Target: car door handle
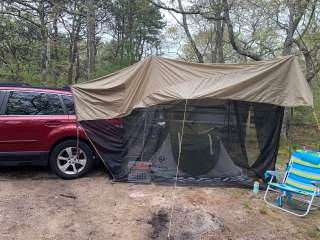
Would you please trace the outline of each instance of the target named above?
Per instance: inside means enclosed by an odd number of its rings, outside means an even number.
[[[47,121],[45,122],[45,126],[50,127],[57,127],[62,126],[62,122],[60,121],[52,120],[54,121]]]

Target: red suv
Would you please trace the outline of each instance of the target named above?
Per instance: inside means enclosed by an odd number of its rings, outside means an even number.
[[[8,166],[25,164],[40,165],[50,165],[51,169],[59,176],[65,179],[71,179],[83,176],[94,166],[94,150],[83,130],[79,127],[79,151],[77,154],[77,127],[72,95],[70,91],[64,90],[55,90],[43,88],[0,86],[0,166]]]

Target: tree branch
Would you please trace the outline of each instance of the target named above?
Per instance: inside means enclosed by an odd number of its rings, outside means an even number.
[[[304,57],[305,61],[306,69],[306,73],[305,75],[308,82],[312,82],[310,81],[319,73],[320,69],[320,63],[315,64],[313,61],[311,53],[308,48],[304,42],[302,38],[298,39],[295,39],[294,41],[297,46],[302,53]]]
[[[0,14],[13,16],[19,18],[28,22],[34,25],[39,28],[41,27],[41,25],[22,15],[21,14],[19,11],[18,14],[14,14],[14,13],[7,11],[9,12],[0,12]]]
[[[202,55],[197,47],[196,43],[193,38],[189,30],[188,24],[187,22],[187,18],[185,14],[182,14],[182,25],[184,29],[188,39],[197,58],[199,63],[203,63],[203,55]],[[183,8],[181,1],[182,0],[178,0],[179,8],[181,11],[182,12],[184,11]]]
[[[227,0],[223,0],[224,8],[224,17],[226,25],[227,25],[229,38],[230,43],[235,51],[241,55],[245,56],[257,61],[262,60],[262,57],[259,55],[246,49],[245,49],[240,45],[235,36],[233,28],[233,25],[231,21],[229,11],[230,11],[230,7]]]
[[[157,3],[152,0],[149,0],[149,2],[153,4],[155,6],[162,9],[175,12],[176,13],[187,15],[200,15],[207,19],[208,20],[224,20],[224,18],[222,17],[213,16],[210,14],[214,14],[210,11],[203,11],[200,9],[199,8],[186,10],[181,10],[181,8],[177,9],[173,7],[170,7],[164,4],[160,1]]]

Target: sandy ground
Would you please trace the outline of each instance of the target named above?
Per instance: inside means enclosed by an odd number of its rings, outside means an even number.
[[[97,169],[89,176],[81,179],[70,181],[61,180],[49,173],[47,169],[38,168],[28,169],[0,169],[0,239],[13,240],[61,239],[74,240],[90,239],[105,240],[122,239],[126,240],[167,239],[172,199],[172,187],[155,185],[113,184],[105,173],[103,169]],[[266,207],[262,199],[262,194],[257,196],[252,193],[248,189],[226,188],[201,188],[181,187],[176,190],[176,202],[172,220],[172,234],[171,239],[181,239],[185,240],[194,239],[233,239],[242,240],[265,239],[320,239],[320,210],[302,219]]]

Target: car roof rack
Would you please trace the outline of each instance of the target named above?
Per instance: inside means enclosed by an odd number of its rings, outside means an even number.
[[[27,83],[23,83],[7,82],[0,82],[0,87],[31,87],[31,85]]]
[[[0,87],[13,87],[26,88],[43,89],[53,90],[64,91],[71,92],[71,87],[68,85],[67,85],[62,88],[57,88],[41,86],[33,86],[27,83],[20,83],[4,82],[0,82]]]

